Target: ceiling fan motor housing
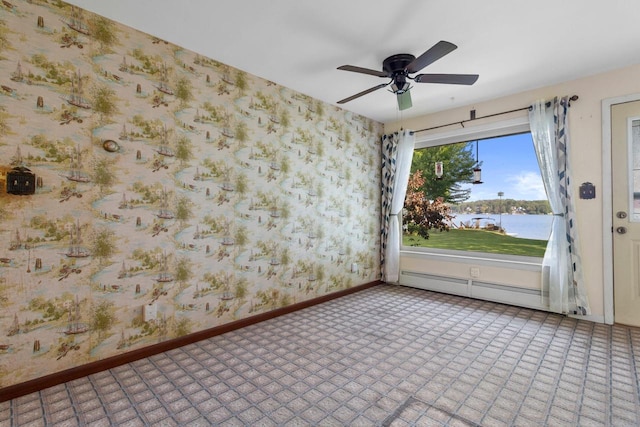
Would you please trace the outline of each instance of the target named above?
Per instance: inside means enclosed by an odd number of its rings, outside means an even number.
[[[407,80],[408,72],[406,68],[415,58],[415,56],[411,54],[396,54],[386,58],[383,62],[383,70],[388,73],[393,80],[391,87],[393,92],[399,95],[404,93],[410,89],[410,85]]]

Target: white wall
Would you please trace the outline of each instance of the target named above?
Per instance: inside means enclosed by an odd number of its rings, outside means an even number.
[[[582,183],[587,181],[596,185],[596,199],[590,200],[577,199],[577,216],[578,228],[582,237],[582,255],[585,280],[594,320],[604,318],[603,240],[602,231],[603,224],[602,197],[610,197],[610,194],[603,194],[602,181],[602,124],[601,103],[604,99],[636,93],[640,93],[640,65],[635,65],[626,68],[492,100],[469,106],[387,124],[385,126],[386,134],[401,128],[417,130],[448,123],[468,119],[470,110],[475,109],[477,117],[524,107],[539,99],[548,99],[554,96],[579,95],[579,100],[572,103],[570,115],[571,160],[574,171],[573,182],[576,188]],[[468,278],[469,268],[453,268],[449,263],[429,262],[418,263],[406,257],[401,257],[401,265],[411,266],[411,270],[418,268],[427,273],[447,275],[455,274],[459,277]],[[490,120],[498,121],[521,116],[526,116],[528,112],[524,111],[504,116],[465,123],[465,127],[486,124]],[[512,270],[498,271],[491,269],[490,274],[495,281],[503,283],[514,279]],[[446,131],[453,128],[444,128],[431,132]],[[531,284],[529,276],[526,281]]]

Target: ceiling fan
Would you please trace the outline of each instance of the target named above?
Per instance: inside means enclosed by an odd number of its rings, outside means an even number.
[[[397,95],[399,109],[403,110],[412,106],[410,94],[411,85],[409,80],[419,83],[429,83],[471,85],[475,83],[479,76],[475,74],[420,74],[413,76],[409,75],[417,72],[453,51],[458,47],[454,44],[446,41],[440,41],[417,58],[413,55],[404,53],[392,55],[383,61],[382,71],[348,65],[339,66],[338,69],[391,79],[388,83],[383,83],[338,101],[338,104],[343,104],[382,88],[390,85],[391,91]]]

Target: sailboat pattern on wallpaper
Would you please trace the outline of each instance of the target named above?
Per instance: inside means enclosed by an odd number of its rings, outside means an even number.
[[[0,160],[0,221],[0,331],[0,386],[10,385],[335,291],[378,279],[379,225],[380,124],[348,112],[59,1],[15,0],[0,3]],[[35,195],[6,194],[7,175],[21,166],[36,175]]]

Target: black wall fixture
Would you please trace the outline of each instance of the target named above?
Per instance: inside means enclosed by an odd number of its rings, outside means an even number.
[[[7,193],[19,195],[30,195],[35,193],[36,185],[36,175],[27,168],[25,167],[15,167],[7,173],[6,186]]]

